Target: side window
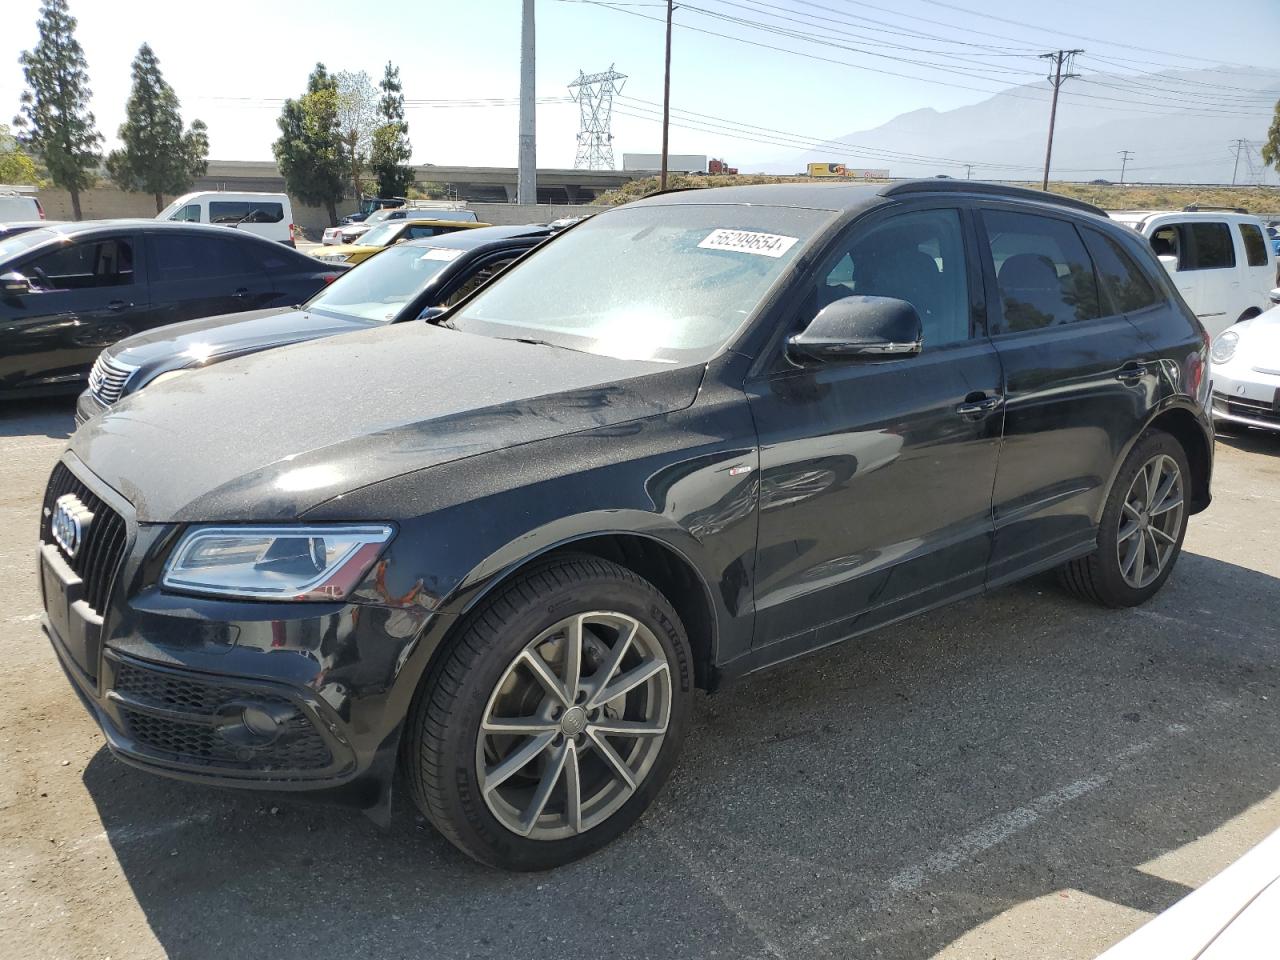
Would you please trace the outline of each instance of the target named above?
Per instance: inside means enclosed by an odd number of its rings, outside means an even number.
[[[855,233],[838,259],[818,280],[812,315],[834,301],[851,295],[888,297],[909,301],[921,316],[925,349],[967,340],[970,336],[970,310],[962,227],[958,209],[935,209],[894,215],[864,232]]]
[[[482,286],[512,263],[516,259],[514,256],[486,263],[454,291],[444,302],[443,306],[451,306],[470,294],[475,290]]]
[[[1109,313],[1131,313],[1162,302],[1164,298],[1139,266],[1115,240],[1096,231],[1085,228],[1084,234],[1088,250],[1092,256],[1102,288],[1103,295],[1110,307]]]
[[[1267,266],[1271,263],[1266,241],[1261,231],[1255,224],[1239,223],[1239,228],[1246,253],[1248,265],[1252,267]]]
[[[29,261],[20,268],[31,281],[34,289],[42,291],[61,291],[123,286],[133,283],[133,250],[131,241],[123,237],[75,243]]]
[[[1002,322],[997,332],[1021,331],[1094,319],[1101,315],[1097,285],[1091,260],[1075,228],[1067,221],[1030,214],[985,210],[982,215],[994,264],[1002,313]]]
[[[149,249],[152,259],[152,281],[165,282],[239,275],[252,268],[237,245],[233,240],[203,236],[180,235],[162,237],[152,236],[149,240]]]
[[[1177,259],[1179,269],[1185,269],[1181,254],[1182,248],[1179,230],[1176,226],[1171,225],[1157,228],[1153,233],[1149,241],[1152,250],[1159,256],[1164,257],[1171,256]]]
[[[1179,270],[1230,269],[1235,266],[1234,243],[1227,222],[1211,222],[1202,221],[1179,224],[1183,249],[1179,264]]]
[[[190,222],[200,222],[200,205],[195,203],[185,205],[169,217],[169,221]]]
[[[277,223],[283,221],[283,205],[277,202],[249,201],[247,218],[245,222],[258,224]]]
[[[250,206],[248,202],[240,201],[209,201],[209,222],[215,224],[237,224],[249,217],[250,213]]]
[[[399,239],[418,239],[436,236],[439,231],[435,227],[423,225],[409,225]]]

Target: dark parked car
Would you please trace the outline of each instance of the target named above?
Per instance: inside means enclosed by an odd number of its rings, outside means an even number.
[[[210,315],[303,302],[344,271],[258,237],[217,227],[146,220],[119,220],[58,224],[0,240],[0,397],[81,389],[96,356],[103,348],[138,331]]]
[[[217,316],[164,327],[126,338],[101,352],[77,405],[76,420],[79,424],[153,381],[243,355],[293,343],[418,319],[430,308],[448,306],[465,297],[553,232],[552,227],[533,225],[482,228],[394,245],[337,279],[304,305]]]
[[[397,764],[424,814],[458,847],[484,862],[516,869],[549,868],[599,848],[635,822],[663,785],[690,725],[692,692],[1051,567],[1080,595],[1111,607],[1142,603],[1161,587],[1177,561],[1188,517],[1209,504],[1212,454],[1204,332],[1141,237],[1087,205],[1042,193],[950,179],[891,184],[747,186],[663,194],[602,213],[545,244],[439,320],[319,340],[231,361],[143,390],[78,430],[49,482],[40,529],[45,625],[61,664],[117,755],[144,769],[203,783],[328,793],[385,818]]]

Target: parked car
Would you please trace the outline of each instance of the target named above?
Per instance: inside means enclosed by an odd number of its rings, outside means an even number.
[[[1280,307],[1274,307],[1260,315],[1242,322],[1221,333],[1214,339],[1211,352],[1213,393],[1212,409],[1215,422],[1280,431]]]
[[[1259,960],[1274,956],[1280,939],[1280,831],[1275,831],[1218,874],[1101,955],[1098,960]]]
[[[1280,258],[1280,230],[1274,225],[1268,224],[1266,228],[1267,235],[1272,245],[1273,253]],[[1280,277],[1278,277],[1276,282],[1280,283]]]
[[[78,425],[153,382],[240,356],[294,343],[419,319],[431,308],[449,306],[466,296],[554,232],[549,227],[535,226],[486,227],[401,244],[373,261],[340,276],[303,305],[216,316],[163,327],[126,338],[101,352],[77,405],[76,421]]]
[[[1110,217],[1129,226],[1147,238],[1189,305],[1213,337],[1233,324],[1257,315],[1270,306],[1269,292],[1280,283],[1280,269],[1260,219],[1239,210],[1198,207],[1180,211],[1113,211]]]
[[[251,235],[208,226],[140,220],[115,220],[60,224],[0,240],[0,396],[81,390],[95,358],[104,347],[139,331],[199,317],[303,302],[344,270]]]
[[[404,206],[407,202],[405,197],[382,198],[378,197],[366,197],[361,200],[359,210],[341,218],[340,223],[344,225],[362,222],[373,212],[377,210]]]
[[[176,199],[156,216],[156,220],[212,224],[227,226],[290,246],[295,246],[293,215],[291,203],[287,195],[282,193],[237,193],[218,191],[189,193]]]
[[[322,243],[332,243],[353,244],[360,240],[366,232],[378,223],[393,220],[421,217],[428,217],[436,220],[457,221],[467,223],[478,223],[478,218],[475,212],[441,201],[432,206],[419,205],[432,202],[423,201],[410,206],[374,211],[363,222],[326,229],[322,237]]]
[[[0,222],[15,221],[44,220],[45,214],[42,205],[34,193],[23,190],[8,189],[0,188]]]
[[[356,243],[347,243],[334,246],[322,246],[313,250],[310,255],[326,263],[353,265],[362,262],[385,248],[405,241],[423,239],[471,229],[489,227],[487,223],[442,220],[431,218],[404,217],[379,223],[363,234]]]
[[[16,221],[0,222],[0,240],[32,230],[60,223],[62,221],[32,220],[30,221]]]
[[[668,777],[691,723],[692,692],[1053,567],[1080,596],[1112,607],[1140,604],[1161,588],[1177,561],[1188,518],[1209,504],[1212,455],[1205,335],[1145,242],[1091,206],[1036,191],[950,179],[892,183],[745,186],[661,194],[604,212],[563,232],[437,319],[303,343],[215,365],[144,389],[78,429],[49,481],[39,533],[45,625],[60,663],[116,753],[138,767],[191,781],[330,794],[386,820],[397,764],[418,806],[453,844],[485,863],[516,869],[546,869],[601,848],[641,816]]]

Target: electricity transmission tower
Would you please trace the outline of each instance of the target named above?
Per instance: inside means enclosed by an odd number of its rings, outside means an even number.
[[[1070,50],[1060,50],[1040,55],[1041,59],[1048,59],[1054,62],[1054,72],[1047,76],[1053,88],[1050,119],[1042,186],[1043,190],[1047,191],[1048,185],[1059,89],[1064,81],[1080,76],[1070,71],[1071,64],[1075,56],[1084,52],[1081,48]]]
[[[1229,148],[1234,154],[1232,185],[1237,185],[1237,177],[1242,153],[1247,167],[1247,180],[1259,185],[1263,182],[1265,174],[1265,165],[1261,174],[1255,164],[1254,155],[1254,145],[1246,139],[1240,138],[1229,143]]]
[[[611,116],[613,96],[620,93],[627,76],[615,71],[612,64],[608,71],[587,75],[580,70],[578,78],[568,86],[572,97],[578,103],[580,110],[580,127],[577,137],[577,147],[574,169],[612,169],[614,165],[611,128]]]

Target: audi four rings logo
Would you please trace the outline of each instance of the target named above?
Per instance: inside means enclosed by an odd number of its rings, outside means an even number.
[[[83,543],[89,525],[93,518],[93,513],[73,494],[68,493],[58,498],[55,503],[51,518],[51,533],[53,538],[69,558],[74,558]]]

